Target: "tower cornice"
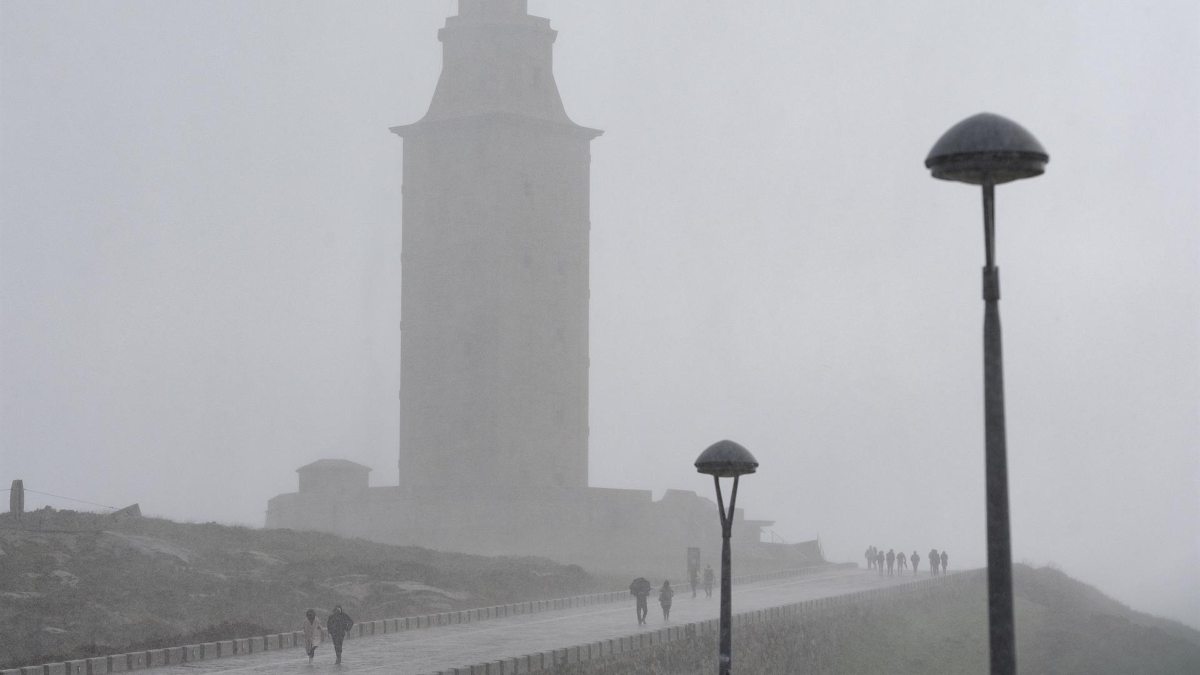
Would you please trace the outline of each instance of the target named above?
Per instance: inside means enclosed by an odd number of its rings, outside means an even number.
[[[455,118],[433,119],[424,119],[412,124],[389,127],[389,131],[403,138],[413,137],[419,135],[458,132],[468,127],[478,128],[482,125],[495,124],[506,124],[531,128],[552,133],[579,137],[588,140],[603,135],[604,131],[579,125],[569,121],[565,123],[529,117],[518,114],[499,112],[489,112]]]
[[[425,115],[417,123],[391,128],[400,135],[408,135],[428,123],[489,117],[502,118],[525,118],[571,127],[577,126],[566,113],[553,73],[553,45],[557,36],[548,19],[528,15],[525,0],[459,0],[459,15],[449,17],[438,35],[443,47],[442,69],[432,99]],[[599,136],[596,130],[578,127],[581,135]]]

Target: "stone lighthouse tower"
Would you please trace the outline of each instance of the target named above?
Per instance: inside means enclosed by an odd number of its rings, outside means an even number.
[[[399,485],[369,486],[369,468],[345,459],[325,458],[299,468],[299,491],[277,495],[268,501],[267,527],[325,531],[382,542],[489,555],[537,555],[606,572],[672,574],[689,548],[717,551],[720,539],[711,501],[690,492],[669,490],[656,502],[651,491],[594,487],[588,485],[589,174],[590,142],[602,132],[574,124],[566,114],[553,76],[552,51],[556,35],[546,19],[528,15],[526,0],[458,0],[458,11],[439,32],[444,66],[427,113],[417,122],[391,129],[403,139],[402,316]],[[770,521],[747,521],[736,511],[739,556],[759,555],[767,566],[797,558],[791,551],[764,551],[758,533]]]
[[[529,488],[586,488],[588,455],[589,183],[590,141],[602,132],[574,124],[566,113],[553,77],[552,50],[556,35],[548,20],[528,15],[526,0],[459,0],[458,11],[438,33],[443,46],[443,68],[427,113],[417,123],[391,128],[404,139],[403,188],[400,487],[422,492],[444,488],[493,488],[511,492]]]

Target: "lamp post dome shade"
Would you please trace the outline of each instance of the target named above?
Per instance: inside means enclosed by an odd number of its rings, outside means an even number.
[[[759,463],[749,451],[738,443],[728,440],[722,440],[710,446],[702,452],[694,464],[698,472],[719,477],[733,477],[756,472]]]
[[[1004,117],[990,113],[980,113],[959,122],[942,135],[928,154],[925,164],[935,178],[963,182],[976,185],[1005,183],[1042,174],[1050,157],[1035,137],[1020,125]]]

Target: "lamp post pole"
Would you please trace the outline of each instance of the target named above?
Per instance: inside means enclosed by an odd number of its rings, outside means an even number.
[[[986,509],[987,532],[990,666],[992,675],[1015,675],[1016,664],[1006,446],[1006,436],[1001,329],[999,313],[1000,285],[995,259],[994,193],[995,185],[1042,174],[1049,157],[1038,141],[1026,130],[1010,120],[990,113],[981,113],[960,122],[945,133],[935,144],[924,163],[936,178],[982,186],[984,218],[985,260],[982,277],[984,308],[984,374]]]
[[[740,476],[755,472],[759,464],[749,451],[735,442],[723,440],[707,448],[694,463],[699,472],[713,476],[722,531],[721,584],[718,675],[730,675],[732,667],[732,632],[731,535]],[[720,482],[721,476],[734,478],[728,509],[725,507]]]
[[[1008,675],[1016,672],[1015,644],[1012,587],[1011,545],[1007,478],[1006,435],[1001,328],[999,312],[999,274],[994,258],[994,184],[986,183],[982,185],[984,209],[986,264],[983,270],[983,298],[985,302],[984,331],[985,461],[990,647],[991,673]]]
[[[731,671],[731,536],[733,516],[738,489],[739,477],[735,476],[728,511],[724,507],[719,477],[713,476],[717,497],[722,529],[722,544],[721,565],[722,569],[720,610],[719,661],[718,675],[728,675]]]

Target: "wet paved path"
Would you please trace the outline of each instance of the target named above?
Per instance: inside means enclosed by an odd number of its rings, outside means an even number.
[[[602,604],[386,634],[346,640],[342,666],[334,665],[332,643],[327,640],[318,651],[311,665],[302,649],[296,648],[152,669],[154,675],[193,675],[199,673],[257,675],[292,672],[306,675],[360,673],[415,675],[640,633],[635,617],[633,597],[627,601]],[[913,580],[913,576],[882,577],[864,570],[835,570],[815,574],[734,586],[734,614],[813,599],[875,589]],[[677,589],[669,623],[663,621],[660,609],[652,596],[646,630],[716,618],[719,610],[719,585],[711,599],[705,599],[702,589],[696,599],[690,598],[690,588]]]

